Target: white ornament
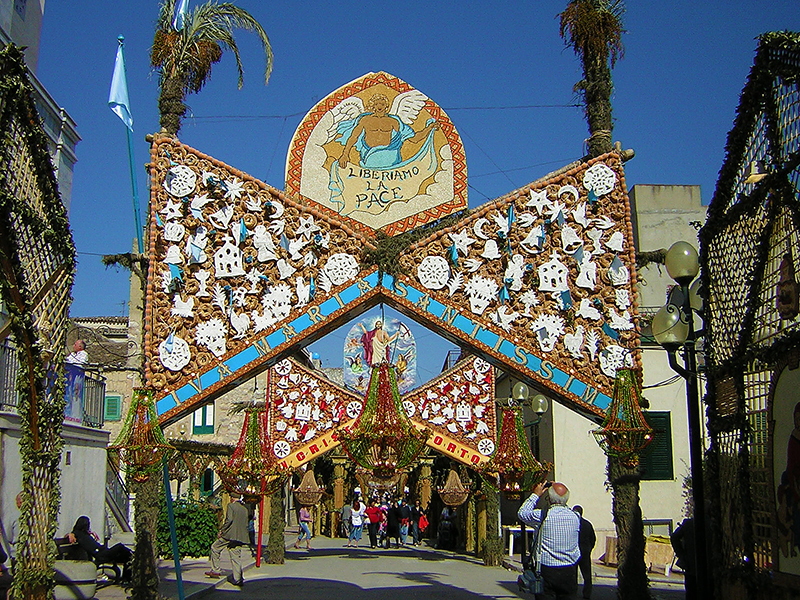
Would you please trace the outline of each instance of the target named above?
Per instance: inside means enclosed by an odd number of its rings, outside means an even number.
[[[564,332],[564,321],[560,316],[556,315],[540,314],[531,325],[531,329],[536,333],[537,338],[541,350],[545,352],[551,352],[559,338]]]
[[[183,263],[183,256],[179,247],[175,245],[170,245],[167,250],[164,260],[165,263],[170,264],[179,264]]]
[[[564,194],[569,194],[573,196],[575,203],[579,200],[580,196],[578,190],[574,186],[570,185],[565,185],[558,189],[557,196],[559,198]]]
[[[498,285],[494,280],[480,276],[473,276],[467,284],[465,288],[465,293],[469,296],[470,307],[471,311],[476,314],[482,314],[488,306],[496,297],[498,289]]]
[[[271,236],[264,225],[257,225],[254,230],[253,242],[252,242],[257,251],[257,260],[260,262],[266,262],[270,260],[277,260],[276,249]]]
[[[271,313],[276,322],[287,317],[291,311],[292,297],[292,291],[288,284],[282,283],[275,286],[267,293],[262,298],[262,306]]]
[[[477,241],[469,236],[466,230],[464,230],[458,233],[452,233],[448,234],[451,241],[456,247],[456,250],[465,256],[469,254],[469,246]]]
[[[602,315],[598,309],[593,306],[592,302],[588,299],[584,298],[581,301],[578,309],[575,314],[580,317],[591,320],[600,320],[602,317]]]
[[[195,296],[198,297],[207,297],[210,295],[207,289],[207,281],[211,275],[209,271],[205,270],[200,270],[193,274],[196,280],[197,279],[199,283],[199,289]]]
[[[577,286],[587,289],[594,290],[596,286],[597,270],[597,264],[592,261],[590,252],[583,255],[583,259],[579,266],[579,274],[575,282]]]
[[[275,365],[274,369],[277,374],[281,376],[285,376],[292,372],[292,364],[290,360],[284,359]]]
[[[235,178],[231,180],[226,180],[225,185],[227,190],[224,195],[225,198],[229,198],[235,200],[241,197],[244,191],[244,183]]]
[[[234,207],[231,205],[227,205],[207,217],[209,222],[220,230],[227,230],[230,221],[234,214]]]
[[[489,456],[493,454],[495,450],[495,443],[491,439],[487,438],[482,438],[478,443],[477,447],[479,452],[485,456]]]
[[[561,230],[562,248],[565,253],[571,254],[577,251],[583,244],[583,240],[571,226],[565,225]]]
[[[279,273],[279,278],[282,280],[288,279],[290,277],[296,272],[296,268],[294,267],[288,262],[282,258],[277,261],[276,265],[278,269]]]
[[[551,201],[547,199],[547,192],[545,188],[544,190],[537,191],[531,190],[530,193],[530,200],[524,205],[527,207],[531,207],[535,208],[541,217],[543,213],[543,209],[551,207],[552,205]]]
[[[572,210],[572,216],[574,221],[579,224],[584,228],[588,227],[590,220],[586,216],[586,203],[582,201],[576,208]]]
[[[179,295],[176,295],[174,299],[174,305],[171,310],[171,314],[174,315],[189,318],[193,317],[194,297],[189,297],[187,301],[183,301]]]
[[[504,274],[504,280],[511,291],[519,291],[522,289],[523,279],[525,272],[524,256],[518,254],[514,254],[509,262]]]
[[[197,177],[193,170],[186,166],[182,165],[177,165],[169,169],[165,177],[163,184],[164,189],[171,195],[178,198],[182,198],[188,195],[195,189]]]
[[[491,214],[494,221],[498,228],[497,235],[504,238],[507,236],[509,229],[508,217],[503,215],[498,212]]]
[[[296,294],[298,299],[296,307],[302,307],[308,304],[310,298],[310,294],[311,288],[310,284],[306,284],[303,277],[296,277]]]
[[[552,205],[550,211],[549,218],[552,222],[556,222],[559,215],[565,214],[566,206],[557,200]]]
[[[191,352],[188,343],[180,337],[172,335],[172,347],[168,350],[169,340],[162,341],[159,346],[159,359],[163,366],[171,371],[176,372],[184,368],[191,361]]]
[[[611,218],[604,214],[602,217],[596,219],[595,218],[593,222],[595,226],[603,230],[608,230],[615,226],[615,222]]]
[[[592,254],[602,254],[604,251],[602,247],[601,239],[604,235],[602,231],[594,227],[586,231],[586,234],[592,242],[593,247]]]
[[[494,239],[490,239],[485,242],[483,251],[481,255],[484,258],[488,260],[495,260],[501,258],[502,256],[498,249],[497,243]]]
[[[507,311],[507,307],[501,306],[494,312],[490,316],[493,322],[505,331],[509,333],[512,323],[521,315],[516,311],[509,313]]]
[[[261,199],[257,197],[258,198],[252,199],[248,198],[245,202],[245,206],[248,211],[253,212],[259,212],[262,210]]]
[[[617,370],[624,368],[629,368],[633,367],[633,358],[630,352],[626,349],[618,345],[612,344],[600,351],[599,356],[599,360],[602,372],[610,378],[615,378]]]
[[[411,418],[415,414],[416,408],[412,402],[408,400],[404,400],[402,404],[405,413],[406,413],[407,417]]]
[[[540,252],[544,239],[544,234],[542,226],[540,225],[532,228],[524,240],[520,241],[520,246],[527,252],[530,254],[537,254]]]
[[[354,400],[348,403],[346,408],[346,412],[347,416],[351,419],[355,419],[360,415],[362,408],[362,402]]]
[[[448,280],[447,285],[449,296],[451,296],[463,286],[464,278],[463,273],[457,272]]]
[[[208,321],[203,322],[198,325],[196,329],[195,340],[199,343],[204,345],[218,358],[225,354],[226,346],[226,342],[225,338],[226,328],[222,321],[218,318],[213,318]]]
[[[274,454],[277,458],[282,459],[288,456],[291,451],[291,447],[289,443],[283,440],[279,440],[274,444],[273,449]]]
[[[242,267],[242,252],[236,245],[232,243],[233,238],[226,235],[223,239],[225,242],[223,246],[214,253],[215,277],[227,277],[245,275],[245,271]]]
[[[603,163],[596,163],[589,168],[584,175],[583,184],[587,190],[592,190],[599,197],[613,191],[617,178],[615,172],[609,167]]]
[[[629,282],[630,278],[629,270],[623,265],[615,267],[613,263],[610,267],[608,273],[611,281],[614,286],[619,286],[627,284]]]
[[[618,231],[613,233],[611,237],[605,242],[605,245],[616,252],[621,253],[624,247],[624,237],[622,233]]]
[[[201,219],[202,217],[202,208],[208,203],[212,202],[212,199],[208,198],[207,194],[200,195],[196,195],[191,201],[190,206],[192,213],[196,218]]]
[[[301,236],[310,241],[312,234],[321,231],[320,227],[314,222],[313,215],[306,218],[300,216],[300,223],[295,232],[295,236]]]
[[[288,250],[290,255],[290,259],[294,261],[298,261],[302,259],[302,255],[300,251],[310,242],[305,240],[301,238],[295,238],[289,241]]]
[[[633,329],[634,326],[631,320],[631,316],[627,310],[620,316],[613,308],[608,308],[610,319],[608,322],[609,327],[615,330],[624,331]]]
[[[429,289],[441,289],[446,286],[450,276],[450,268],[446,259],[440,256],[426,256],[421,262],[417,269],[417,275],[421,285]]]
[[[583,359],[582,349],[584,338],[584,328],[582,325],[578,325],[574,334],[570,333],[566,333],[564,336],[564,346],[573,358],[579,359]]]
[[[483,265],[483,261],[473,258],[469,258],[464,260],[463,264],[466,270],[471,273],[475,272]]]
[[[599,334],[594,330],[590,330],[586,335],[586,347],[590,354],[590,357],[592,362],[595,360],[597,352],[599,346],[600,338]]]
[[[233,335],[234,339],[242,339],[250,328],[251,323],[250,319],[245,312],[238,314],[232,311],[230,318],[231,324],[236,331],[236,335]]]
[[[629,291],[626,289],[615,289],[615,297],[616,305],[622,310],[627,309],[631,304]]]
[[[337,286],[353,279],[357,276],[360,270],[357,260],[349,254],[343,253],[338,253],[332,255],[322,269],[333,285]]]
[[[558,292],[567,291],[569,288],[567,280],[568,270],[567,266],[560,261],[558,253],[554,251],[551,255],[551,260],[543,264],[538,267],[539,283],[539,290],[545,292]]]
[[[173,199],[168,199],[167,205],[160,212],[164,217],[165,221],[169,221],[175,219],[181,218],[183,216],[181,208],[181,204],[172,200]]]
[[[482,229],[484,225],[489,223],[488,219],[484,217],[479,217],[476,221],[473,226],[473,232],[478,239],[486,240],[490,238],[484,233]]]
[[[185,228],[181,223],[170,221],[164,225],[164,240],[171,242],[180,242],[185,234]]]
[[[520,297],[520,301],[524,304],[525,308],[525,314],[530,316],[530,307],[539,305],[539,300],[537,295],[535,291],[529,289],[524,292]]]

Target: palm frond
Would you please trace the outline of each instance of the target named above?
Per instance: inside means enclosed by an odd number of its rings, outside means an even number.
[[[613,67],[618,59],[624,57],[624,48],[621,37],[624,32],[623,21],[625,8],[623,0],[570,0],[564,11],[558,15],[560,19],[560,34],[567,44],[582,58],[607,56]]]

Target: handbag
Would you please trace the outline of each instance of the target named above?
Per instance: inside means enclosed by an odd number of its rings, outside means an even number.
[[[533,542],[529,553],[530,561],[526,563],[523,568],[523,573],[518,578],[518,583],[519,591],[535,594],[542,594],[544,591],[544,582],[541,570],[542,536],[540,535],[546,518],[548,509],[544,509],[542,515],[542,519]]]

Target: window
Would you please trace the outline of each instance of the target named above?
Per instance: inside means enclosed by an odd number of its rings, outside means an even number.
[[[121,420],[122,414],[122,395],[116,394],[105,394],[104,421],[117,421]]]
[[[641,457],[642,475],[642,480],[674,480],[673,463],[671,417],[671,412],[662,412],[648,411],[643,414],[647,422],[654,431],[654,439]]]
[[[193,434],[214,434],[214,403],[202,407],[194,412],[193,417]]]

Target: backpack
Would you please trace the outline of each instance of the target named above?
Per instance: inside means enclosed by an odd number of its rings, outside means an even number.
[[[519,575],[517,581],[519,591],[534,594],[542,594],[544,591],[544,582],[541,573],[541,533],[544,522],[547,516],[548,509],[542,510],[542,518],[535,537],[531,544],[530,550],[523,565],[523,573]]]

